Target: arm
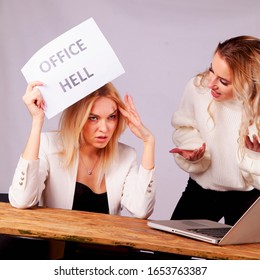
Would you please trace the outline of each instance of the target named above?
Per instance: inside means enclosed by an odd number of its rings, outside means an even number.
[[[37,160],[39,155],[40,139],[41,132],[44,120],[44,101],[39,90],[36,86],[43,86],[43,83],[39,82],[33,82],[28,84],[23,100],[27,107],[32,117],[32,125],[30,134],[25,148],[23,152],[22,157],[27,160]]]
[[[150,170],[154,168],[155,140],[154,136],[153,135],[143,124],[136,110],[134,105],[133,100],[130,96],[126,95],[125,100],[126,110],[122,109],[124,108],[119,108],[119,109],[123,116],[127,119],[128,125],[133,134],[142,140],[143,142],[144,147],[141,162],[142,165],[144,169]]]
[[[193,85],[193,80],[191,80],[186,87],[179,109],[174,113],[172,120],[172,126],[174,127],[173,138],[172,138],[174,143],[177,147],[169,151],[174,155],[176,163],[186,172],[199,173],[207,170],[210,164],[210,156],[199,130],[197,121],[196,116],[196,107],[194,106],[194,102],[198,102],[203,95],[199,93],[197,88]]]
[[[247,149],[246,148],[245,153],[240,162],[239,165],[242,175],[246,183],[250,186],[250,185],[260,190],[260,171],[259,167],[260,159],[260,153],[252,151],[252,150]]]
[[[18,163],[12,182],[12,184],[9,190],[9,198],[10,202],[14,207],[21,208],[27,208],[33,206],[38,203],[41,193],[44,188],[44,181],[46,176],[46,172],[40,172],[39,152],[41,132],[44,119],[44,102],[41,96],[40,92],[36,86],[42,86],[42,82],[33,82],[28,84],[23,100],[27,107],[32,117],[32,125],[30,134],[26,146]]]
[[[253,134],[252,140],[248,135],[245,139],[245,148],[246,146],[245,152],[239,165],[242,173],[243,178],[244,178],[247,183],[248,184],[260,190],[260,171],[259,167],[260,159],[260,144],[257,135]]]
[[[137,159],[136,150],[125,145],[120,145],[120,149],[119,158],[118,164],[115,169],[114,177],[117,182],[121,179],[122,194],[117,197],[121,200],[120,204],[132,215],[139,218],[148,218],[152,213],[154,208],[156,188],[154,175],[155,171],[154,169],[150,170],[144,168],[142,165],[138,166]]]

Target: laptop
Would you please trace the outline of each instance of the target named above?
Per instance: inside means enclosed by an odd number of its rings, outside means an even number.
[[[234,226],[227,225],[222,223],[208,220],[191,219],[187,220],[150,220],[147,222],[148,226],[155,229],[164,231],[176,234],[195,239],[207,242],[214,244],[223,245],[228,245],[252,243],[260,243],[260,222],[259,218],[260,214],[260,196],[243,215],[236,223]]]

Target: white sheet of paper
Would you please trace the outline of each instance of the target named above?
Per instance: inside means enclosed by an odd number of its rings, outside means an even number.
[[[84,97],[102,86],[118,77],[125,72],[121,64],[110,45],[96,24],[93,18],[91,18],[71,29],[50,42],[33,55],[21,70],[27,82],[34,81],[41,81],[45,86],[39,87],[46,104],[45,116],[49,119]]]

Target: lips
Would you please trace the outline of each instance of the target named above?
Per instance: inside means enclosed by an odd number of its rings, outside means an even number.
[[[221,94],[213,90],[211,90],[211,94],[214,98],[218,98],[222,95]]]
[[[97,136],[96,138],[98,142],[103,142],[107,141],[108,137],[106,136]]]

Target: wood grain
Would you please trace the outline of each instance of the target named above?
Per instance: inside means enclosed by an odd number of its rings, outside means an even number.
[[[170,253],[209,259],[260,259],[260,244],[252,244],[220,246],[190,239],[172,234],[159,231],[151,228],[147,226],[147,221],[142,219],[102,214],[59,209],[45,208],[38,207],[29,209],[18,209],[14,208],[8,203],[0,203],[0,233],[4,234],[28,237],[33,237],[58,240],[73,241],[84,243],[114,246],[121,246],[129,248]]]

